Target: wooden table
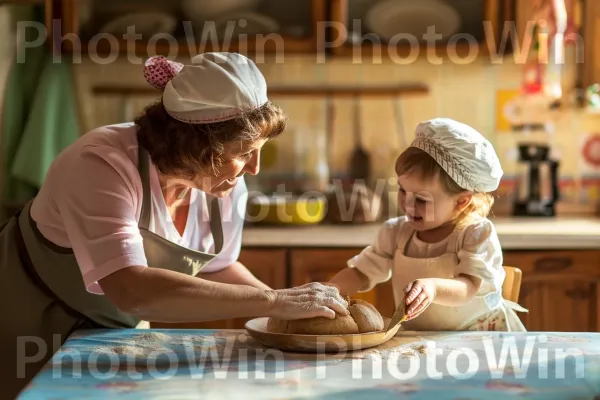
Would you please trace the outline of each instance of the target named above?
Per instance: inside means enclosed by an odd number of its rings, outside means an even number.
[[[23,399],[227,399],[396,399],[400,398],[441,400],[446,399],[600,399],[600,333],[567,333],[537,332],[519,333],[493,332],[401,332],[389,342],[377,348],[344,354],[311,354],[285,353],[263,347],[248,336],[244,330],[182,330],[124,330],[78,331],[69,339],[18,398]]]

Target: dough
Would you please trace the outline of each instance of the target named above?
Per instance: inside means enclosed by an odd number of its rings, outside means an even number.
[[[267,330],[276,333],[301,334],[323,335],[352,334],[364,333],[380,331],[384,329],[384,322],[382,317],[375,307],[369,303],[358,299],[348,300],[350,314],[346,316],[337,315],[335,319],[331,319],[323,317],[295,320],[281,320],[274,318],[269,318],[267,325]]]

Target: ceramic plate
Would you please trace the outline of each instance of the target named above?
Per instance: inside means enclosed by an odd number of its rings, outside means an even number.
[[[245,327],[250,336],[264,345],[286,351],[312,353],[326,353],[359,350],[374,347],[383,344],[392,338],[398,331],[401,325],[388,332],[383,331],[370,333],[341,335],[312,335],[272,333],[267,330],[268,316],[251,320],[246,323]],[[386,328],[389,323],[390,318],[384,318]]]
[[[383,39],[389,40],[398,34],[415,36],[418,41],[423,40],[429,26],[435,26],[435,34],[442,34],[442,40],[446,40],[460,29],[461,17],[455,9],[442,0],[386,0],[378,3],[369,10],[366,17],[366,23],[372,31]]]
[[[195,24],[201,25],[204,21],[212,21],[225,16],[234,12],[240,12],[254,9],[259,5],[261,0],[181,0],[181,8],[185,17],[190,20]]]
[[[280,27],[277,21],[267,16],[253,12],[246,12],[242,13],[231,14],[223,17],[216,22],[216,26],[220,37],[228,39],[228,35],[231,35],[231,39],[237,39],[239,35],[244,34],[250,36],[260,34],[264,34],[275,33],[279,31]]]
[[[171,15],[164,13],[159,13],[149,12],[147,13],[134,13],[126,14],[111,20],[101,28],[101,32],[117,36],[121,36],[127,33],[128,27],[135,26],[135,33],[140,34],[145,38],[161,33],[172,34],[176,26],[176,19]]]

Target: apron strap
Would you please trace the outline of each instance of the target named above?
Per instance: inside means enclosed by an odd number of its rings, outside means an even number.
[[[401,226],[399,235],[397,249],[401,251],[403,255],[407,254],[408,245],[414,233],[414,229],[406,222]]]
[[[149,231],[149,229],[151,218],[151,194],[150,179],[149,158],[149,154],[140,144],[138,147],[138,169],[141,180],[143,192],[141,215],[139,223],[139,226]]]
[[[221,216],[218,197],[211,196],[207,194],[206,196],[208,203],[210,226],[214,241],[214,250],[215,254],[219,254],[222,249],[224,240],[222,227],[221,220]]]

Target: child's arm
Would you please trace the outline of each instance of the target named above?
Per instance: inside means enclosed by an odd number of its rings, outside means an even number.
[[[341,295],[346,296],[352,296],[366,286],[368,286],[369,282],[367,276],[355,268],[345,268],[335,275],[328,283],[338,288]]]
[[[460,306],[471,300],[477,293],[481,285],[482,279],[472,276],[462,274],[457,277],[452,279],[442,279],[436,278],[432,279],[436,289],[436,294],[434,302],[436,304],[447,306]]]
[[[404,291],[406,294],[405,300],[407,307],[406,313],[409,319],[413,319],[423,311],[431,304],[436,304],[453,307],[462,305],[469,301],[475,296],[481,285],[481,279],[473,276],[465,275],[461,275],[455,278],[428,278],[415,280],[405,287]]]
[[[391,276],[393,263],[393,259],[396,247],[396,238],[399,231],[400,224],[405,220],[396,218],[385,222],[380,229],[377,236],[371,245],[367,247],[359,254],[348,261],[348,268],[345,268],[334,276],[328,283],[337,287],[341,294],[351,296],[358,292],[362,292],[370,290],[377,284],[389,280]]]
[[[498,237],[491,222],[487,219],[468,227],[464,234],[464,239],[462,247],[458,252],[459,263],[456,268],[454,278],[434,278],[420,279],[412,282],[405,288],[407,309],[410,319],[415,318],[431,304],[436,304],[453,307],[460,306],[477,296],[483,296],[501,290],[504,277],[504,270],[502,266],[502,253]]]

